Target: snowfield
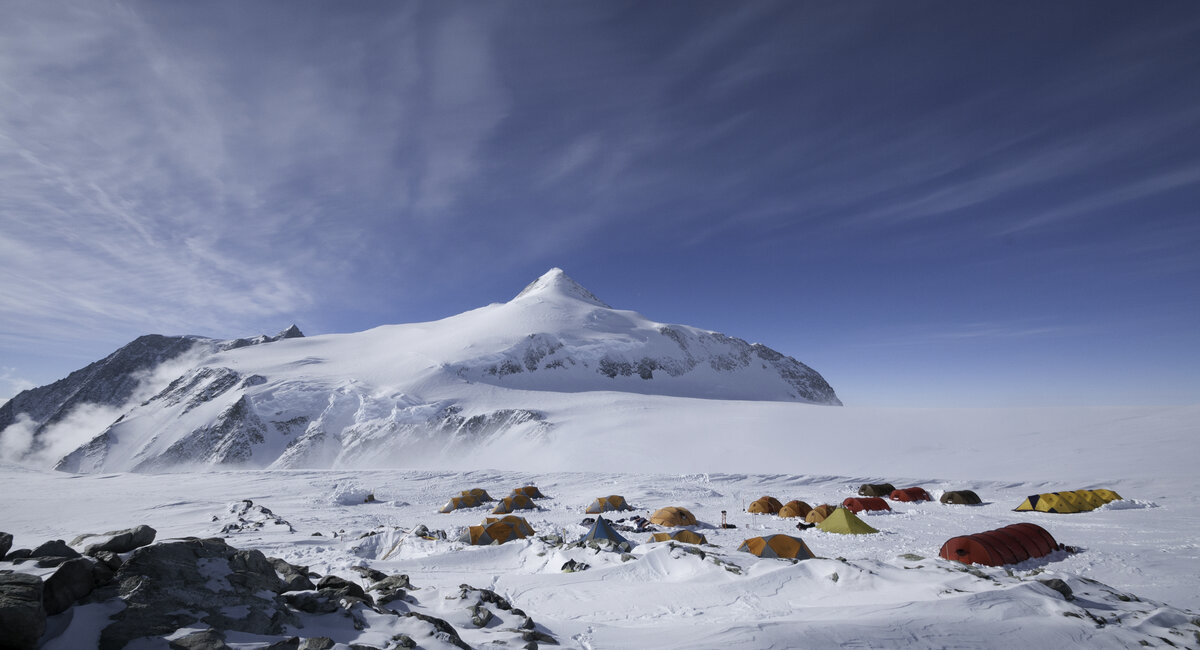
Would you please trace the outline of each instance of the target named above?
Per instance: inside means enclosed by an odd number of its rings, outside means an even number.
[[[563,457],[525,458],[536,470],[274,470],[75,475],[5,466],[0,475],[0,522],[15,535],[14,548],[142,523],[158,528],[158,541],[187,536],[224,536],[230,544],[357,581],[355,564],[411,577],[411,609],[446,619],[472,647],[512,647],[508,626],[475,628],[457,599],[461,583],[494,591],[524,611],[565,648],[1024,647],[1199,647],[1200,497],[1187,461],[1196,457],[1200,408],[1017,411],[1003,421],[1061,428],[1057,438],[1028,431],[1021,446],[990,439],[991,426],[1005,412],[809,409],[818,415],[799,429],[833,426],[823,435],[757,429],[765,415],[727,405],[726,420],[743,422],[743,432],[730,445],[709,445],[710,431],[689,440],[690,418],[711,419],[717,411],[649,417],[645,428],[633,434],[580,438],[572,466],[589,467],[582,459],[596,452],[591,472],[547,471]],[[678,504],[695,512],[711,547],[649,542],[650,533],[622,533],[637,544],[630,555],[563,546],[535,538],[480,548],[453,541],[466,526],[479,524],[492,506],[439,514],[440,506],[463,490],[481,486],[496,497],[534,483],[549,497],[525,515],[540,536],[582,537],[585,506],[600,495],[621,494],[638,510],[608,517],[646,516],[659,507]],[[985,502],[980,506],[892,503],[894,512],[861,516],[882,533],[853,537],[794,528],[794,520],[745,513],[745,506],[762,495],[837,505],[865,482],[923,486],[936,498],[947,489],[974,489]],[[941,544],[951,537],[989,530],[1020,521],[1036,522],[1062,543],[1077,549],[1003,568],[968,567],[936,558]],[[1028,495],[1047,490],[1113,488],[1125,498],[1093,512],[1065,515],[1011,511]],[[801,536],[819,558],[797,562],[756,557],[735,550],[745,538],[774,532]],[[327,635],[340,643],[385,643],[397,624],[382,619],[363,630],[311,618],[299,636]],[[45,647],[77,647],[77,638],[94,638],[104,616],[87,609]],[[245,498],[289,523],[225,532]],[[1073,592],[1072,601],[1037,580],[1061,578]],[[916,444],[896,442],[892,430],[910,434],[918,428],[928,432]],[[425,539],[408,533],[421,524],[448,537]],[[591,565],[586,571],[562,573],[568,559]],[[737,529],[717,529],[723,509]],[[677,428],[656,432],[659,418],[674,421]],[[626,472],[611,466],[623,454]],[[737,473],[757,465],[762,473]]]

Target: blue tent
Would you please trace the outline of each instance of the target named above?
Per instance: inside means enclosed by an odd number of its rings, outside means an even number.
[[[594,542],[608,542],[614,545],[624,544],[631,547],[632,545],[613,528],[605,518],[598,516],[592,527],[586,535],[580,541],[583,543]]]

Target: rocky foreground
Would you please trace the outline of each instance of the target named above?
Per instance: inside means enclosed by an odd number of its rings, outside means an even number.
[[[0,554],[6,564],[0,570],[0,649],[26,649],[65,640],[67,647],[94,647],[116,650],[139,640],[165,642],[171,649],[216,650],[237,646],[278,650],[320,650],[337,646],[356,648],[469,648],[449,621],[425,613],[406,574],[389,575],[364,566],[354,567],[361,577],[357,582],[333,575],[321,575],[255,550],[239,550],[220,538],[183,538],[154,543],[156,530],[144,525],[124,530],[82,535],[69,542],[50,540],[33,549],[11,549],[12,534],[0,533]],[[445,600],[457,599],[468,624],[493,631],[496,642],[512,647],[536,649],[540,643],[557,644],[556,639],[521,610],[496,593],[464,584]],[[337,644],[328,634],[348,627],[357,631],[378,628],[380,644]]]

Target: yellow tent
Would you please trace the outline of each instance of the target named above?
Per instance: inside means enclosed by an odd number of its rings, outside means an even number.
[[[483,524],[479,526],[470,526],[459,540],[474,545],[482,545],[501,544],[514,539],[523,538],[534,535],[533,529],[524,518],[510,515],[502,518],[486,518]]]
[[[668,533],[664,532],[652,534],[651,542],[655,542],[674,541],[691,544],[707,544],[707,538],[703,535],[686,529]]]
[[[627,503],[623,496],[617,495],[609,495],[611,496],[598,498],[586,509],[586,513],[591,514],[598,514],[610,511],[615,511],[634,510]]]
[[[783,505],[778,514],[782,518],[803,518],[813,509],[806,502],[794,500]]]
[[[527,510],[536,509],[536,506],[530,497],[522,495],[513,495],[500,500],[496,507],[492,511],[493,514],[503,514],[510,513],[517,510]]]
[[[462,496],[468,496],[476,498],[479,502],[487,502],[496,501],[483,488],[475,488],[474,489],[466,490],[461,492]]]
[[[759,557],[770,558],[811,559],[815,556],[802,539],[780,534],[763,537],[756,537],[745,540],[738,550],[749,552]]]
[[[780,501],[770,496],[764,496],[759,499],[751,503],[747,508],[747,512],[759,514],[775,514],[779,512],[782,507]]]
[[[681,507],[665,507],[652,514],[650,518],[651,523],[663,526],[672,527],[676,527],[694,525],[697,523],[695,516],[686,509]]]
[[[458,509],[476,507],[480,504],[479,498],[465,494],[463,496],[451,498],[443,507],[439,512],[444,513],[448,513]]]
[[[1090,511],[1111,501],[1122,499],[1115,491],[1104,489],[1100,490],[1082,490],[1046,493],[1030,496],[1014,510],[1019,511],[1037,511],[1051,513],[1073,513]]]
[[[833,513],[837,506],[823,504],[811,509],[812,510],[806,514],[805,519],[806,523],[820,523],[831,514]]]
[[[817,525],[817,529],[827,532],[843,534],[867,534],[880,532],[859,518],[852,512],[845,508],[839,508]]]
[[[525,496],[534,499],[548,498],[535,486],[527,486],[515,489],[514,489],[511,496]]]

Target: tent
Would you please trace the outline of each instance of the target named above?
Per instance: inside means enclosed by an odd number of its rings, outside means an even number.
[[[704,535],[685,529],[676,531],[668,532],[654,533],[649,541],[654,542],[674,541],[691,544],[707,544],[708,542]]]
[[[781,502],[775,498],[770,496],[764,496],[759,499],[751,503],[747,508],[747,512],[758,514],[776,514],[781,510],[782,506]]]
[[[611,496],[597,498],[585,511],[589,514],[598,514],[603,512],[633,510],[627,503],[623,496],[617,495],[609,495]]]
[[[1014,510],[1019,511],[1037,511],[1051,513],[1073,513],[1090,511],[1114,500],[1121,500],[1120,496],[1113,491],[1104,489],[1098,490],[1082,490],[1047,493],[1030,496]]]
[[[443,506],[439,512],[444,513],[448,513],[458,509],[475,507],[480,504],[479,499],[465,494],[462,496],[452,498]]]
[[[876,497],[884,497],[889,495],[896,489],[891,483],[882,483],[880,484],[862,484],[858,491],[859,496]]]
[[[482,525],[469,527],[458,540],[474,545],[481,545],[502,544],[509,541],[534,535],[533,529],[524,518],[509,515],[501,518],[486,518]]]
[[[493,514],[503,514],[510,513],[517,510],[529,510],[537,508],[530,497],[521,495],[515,495],[501,499],[497,505],[493,510]]]
[[[618,533],[602,516],[598,516],[595,522],[589,531],[580,541],[585,543],[590,542],[604,542],[609,543],[615,546],[625,544],[627,548],[633,545],[630,542]]]
[[[960,490],[958,491],[947,491],[940,497],[940,502],[944,504],[971,505],[978,505],[982,503],[981,499],[974,491],[968,490]]]
[[[865,534],[878,533],[879,531],[866,523],[849,510],[845,508],[839,508],[817,525],[818,529],[826,532],[842,534]]]
[[[746,539],[738,549],[765,558],[810,559],[816,557],[802,539],[780,534]]]
[[[820,523],[831,514],[833,513],[836,508],[835,506],[827,504],[823,504],[809,510],[811,511],[805,515],[805,521],[808,523]]]
[[[1034,524],[1026,523],[1019,523],[986,532],[952,538],[943,545],[939,553],[942,558],[967,564],[979,564],[989,566],[998,566],[1021,562],[1031,558],[1043,557],[1058,549],[1062,548],[1048,531]]]
[[[920,487],[909,487],[895,490],[890,493],[889,498],[894,501],[907,502],[932,501],[932,498],[927,491]]]
[[[489,502],[497,500],[492,497],[482,488],[473,488],[475,489],[466,490],[461,492],[462,496],[466,497],[468,496],[476,498],[480,502]]]
[[[541,492],[536,486],[531,485],[515,489],[512,492],[512,496],[519,496],[517,495],[525,496],[532,499],[538,499],[549,498]]]
[[[778,515],[783,518],[805,517],[813,508],[803,501],[793,500],[785,504],[780,510]]]
[[[686,509],[681,507],[665,507],[652,514],[650,518],[651,523],[663,526],[672,527],[688,526],[697,524],[695,516]]]
[[[887,502],[878,497],[858,497],[860,498],[849,497],[843,501],[843,507],[847,508],[856,513],[863,511],[890,511],[891,509]]]

